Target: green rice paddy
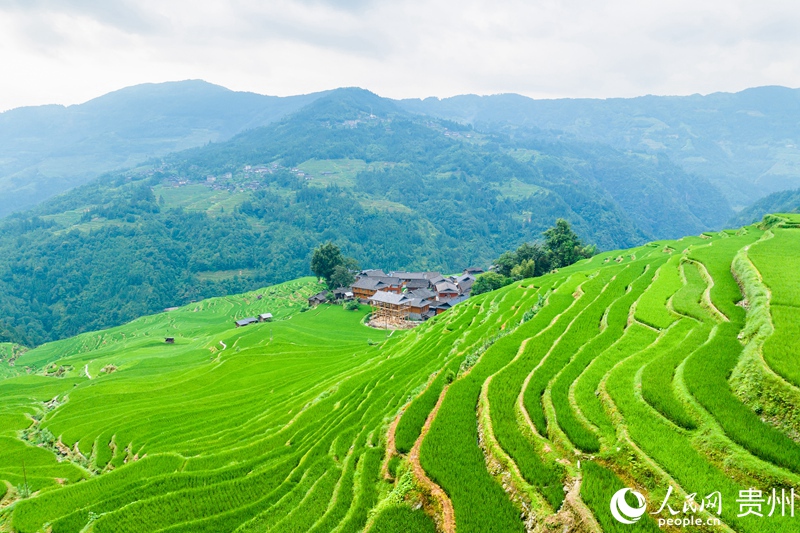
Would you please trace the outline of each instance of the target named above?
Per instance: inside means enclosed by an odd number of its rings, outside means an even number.
[[[658,531],[658,519],[673,516],[660,508],[671,486],[669,505],[680,517],[693,516],[703,523],[674,531],[800,532],[800,519],[769,511],[771,490],[800,493],[800,445],[790,424],[777,424],[744,389],[748,381],[730,377],[755,369],[771,378],[771,396],[791,398],[799,385],[797,340],[800,321],[800,234],[796,220],[785,216],[782,223],[654,243],[630,250],[604,253],[564,269],[473,298],[413,330],[390,332],[365,327],[366,308],[352,312],[334,304],[307,309],[305,299],[319,289],[315,281],[307,278],[245,294],[203,301],[110,329],[30,349],[0,344],[0,531],[39,532],[255,532],[367,532]],[[612,494],[627,486],[645,495],[648,514],[634,525],[622,525],[608,512]],[[743,516],[737,500],[750,487],[763,491],[762,515]],[[712,492],[721,496],[722,509],[684,510],[689,494],[699,502]],[[234,320],[269,312],[275,320],[236,329]]]

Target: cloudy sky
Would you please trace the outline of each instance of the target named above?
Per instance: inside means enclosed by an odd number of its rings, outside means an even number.
[[[512,91],[534,97],[602,97],[735,91],[758,85],[800,86],[800,3],[795,0],[525,0],[470,1],[466,0],[226,0],[0,0],[0,110],[26,105],[78,103],[113,90],[138,83],[199,78],[234,89],[286,96],[342,86],[360,86],[389,97],[449,96],[466,93],[490,94]]]

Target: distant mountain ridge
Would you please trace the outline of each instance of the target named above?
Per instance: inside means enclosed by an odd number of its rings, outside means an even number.
[[[637,98],[536,100],[515,94],[487,96],[463,95],[443,99],[431,98],[394,101],[395,109],[471,125],[480,131],[539,137],[547,142],[563,140],[604,144],[621,151],[664,156],[688,173],[710,180],[737,210],[772,192],[800,187],[800,90],[781,87],[760,87],[739,92],[679,97],[647,96]],[[288,97],[276,97],[234,91],[198,80],[139,85],[116,91],[82,104],[66,107],[54,105],[20,108],[0,113],[0,217],[36,204],[52,196],[89,181],[106,171],[133,167],[150,158],[227,139],[240,132],[266,125],[304,107],[327,92]],[[389,105],[386,98],[377,106]]]
[[[735,207],[748,206],[759,198],[776,191],[800,187],[800,90],[781,87],[758,87],[735,93],[683,96],[646,96],[634,98],[536,100],[514,94],[487,96],[465,95],[442,99],[431,98],[402,100],[399,104],[409,111],[471,124],[481,130],[498,131],[520,128],[533,128],[543,135],[608,144],[616,149],[665,155],[689,173],[702,176],[715,184]]]
[[[800,189],[795,189],[773,193],[759,200],[754,204],[738,213],[727,223],[732,227],[736,224],[742,225],[749,224],[759,221],[767,214],[778,213],[796,213],[800,212]]]
[[[234,91],[199,80],[139,85],[113,92],[81,104],[67,107],[56,105],[18,108],[0,114],[0,217],[32,205],[91,180],[106,171],[134,166],[150,158],[212,142],[223,141],[246,129],[265,125],[302,107],[325,93],[281,98]]]

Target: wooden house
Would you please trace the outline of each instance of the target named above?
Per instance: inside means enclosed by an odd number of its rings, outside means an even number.
[[[373,295],[379,291],[388,292],[399,294],[402,290],[402,283],[399,278],[387,277],[362,277],[355,281],[351,287],[351,291],[355,298],[362,300],[369,300]]]
[[[458,286],[453,283],[449,281],[443,280],[435,285],[434,291],[436,292],[437,298],[438,300],[442,300],[454,298],[459,296],[460,292]]]
[[[327,303],[327,297],[328,291],[322,291],[308,298],[308,302],[309,306],[313,307],[322,303]]]

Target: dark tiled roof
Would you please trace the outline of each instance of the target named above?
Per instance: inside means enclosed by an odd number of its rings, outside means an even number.
[[[442,293],[448,292],[458,294],[459,292],[458,287],[451,282],[445,281],[437,283],[435,287],[437,292]]]
[[[365,277],[357,280],[352,286],[353,288],[357,288],[369,290],[380,290],[381,288],[393,286],[398,287],[402,284],[400,278],[390,277]]]
[[[393,293],[385,291],[379,291],[369,298],[369,302],[376,302],[389,304],[394,305],[404,305],[409,303],[410,299],[406,295]]]
[[[436,296],[435,292],[427,288],[419,289],[409,291],[409,295],[414,298],[430,299]]]
[[[239,320],[236,321],[236,325],[241,326],[243,326],[258,322],[258,319],[254,317],[250,317]]]
[[[419,289],[427,289],[430,285],[429,280],[425,279],[412,279],[407,281],[406,282],[405,287],[410,290]]]

